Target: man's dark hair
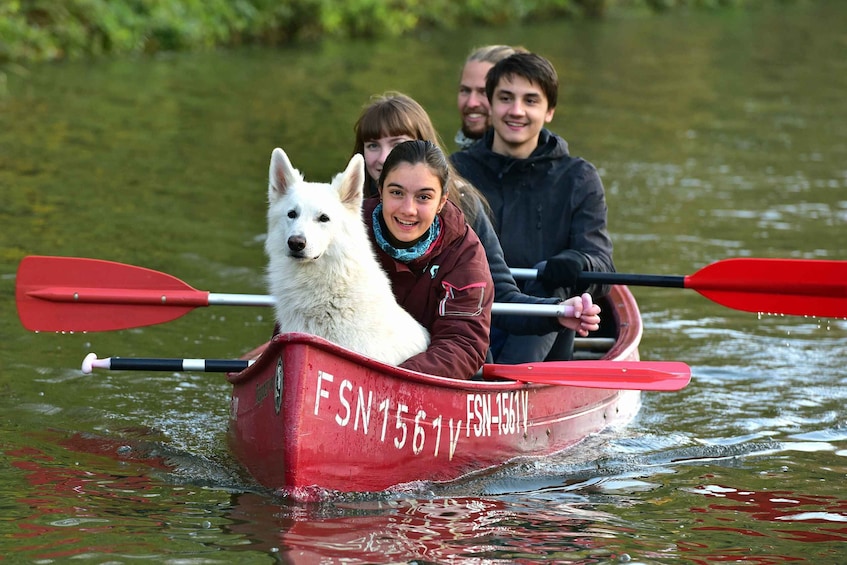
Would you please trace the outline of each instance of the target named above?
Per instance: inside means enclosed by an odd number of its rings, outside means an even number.
[[[546,96],[549,108],[556,108],[558,93],[558,78],[557,73],[550,61],[543,57],[534,53],[516,53],[496,63],[488,72],[486,78],[486,92],[489,102],[493,102],[494,90],[503,78],[509,79],[515,76],[521,77],[534,84],[538,85]]]

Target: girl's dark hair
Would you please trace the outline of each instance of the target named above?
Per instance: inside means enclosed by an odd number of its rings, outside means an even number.
[[[442,194],[448,192],[448,183],[450,179],[449,166],[446,156],[437,145],[428,140],[412,140],[400,143],[393,148],[384,162],[378,183],[379,188],[382,189],[387,175],[399,165],[405,163],[412,165],[424,164],[438,177],[442,188]]]
[[[498,62],[486,74],[486,94],[489,101],[493,100],[494,90],[503,78],[509,79],[515,76],[521,77],[534,84],[539,86],[546,96],[549,109],[555,108],[557,104],[558,88],[558,78],[556,70],[550,61],[543,57],[534,53],[526,52],[518,52]]]

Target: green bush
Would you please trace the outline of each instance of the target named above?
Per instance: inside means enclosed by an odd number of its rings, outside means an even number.
[[[0,62],[32,62],[113,54],[151,53],[163,50],[195,50],[246,43],[277,44],[299,39],[313,39],[319,37],[359,37],[398,36],[421,27],[449,27],[471,23],[493,25],[560,16],[602,17],[612,6],[648,7],[658,11],[680,6],[716,7],[755,2],[760,0],[468,0],[462,3],[451,0],[64,0],[4,0],[0,5]]]

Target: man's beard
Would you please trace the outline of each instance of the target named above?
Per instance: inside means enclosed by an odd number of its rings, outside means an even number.
[[[464,123],[461,125],[461,130],[465,137],[476,140],[482,138],[484,134],[485,130],[481,132],[473,132],[468,129]]]

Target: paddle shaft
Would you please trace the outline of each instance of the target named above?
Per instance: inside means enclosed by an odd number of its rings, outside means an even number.
[[[758,283],[743,279],[717,278],[692,284],[690,276],[594,272],[581,272],[578,280],[583,283],[674,288],[688,288],[706,293],[710,291],[733,292],[753,294],[771,294],[777,291],[773,282],[765,279]],[[806,281],[781,286],[778,291],[786,295],[826,297],[847,297],[847,288],[842,280],[815,283]],[[516,280],[535,280],[539,272],[535,269],[511,268],[512,274]]]
[[[166,290],[113,288],[51,287],[29,292],[27,297],[58,303],[87,304],[118,304],[172,307],[199,307],[219,305],[244,306],[273,306],[275,302],[272,296],[243,294],[215,293],[197,290]],[[573,317],[573,307],[569,305],[512,303],[493,303],[492,314],[509,315],[564,316]]]
[[[60,287],[56,286],[28,292],[27,296],[43,300],[60,303],[95,304],[125,304],[159,306],[177,306],[198,307],[218,305],[251,306],[274,306],[274,298],[269,295],[214,293],[196,290],[173,290],[110,288]]]
[[[273,305],[273,298],[261,295],[219,294],[198,290],[170,275],[141,267],[101,260],[69,257],[29,256],[21,260],[16,280],[16,301],[19,317],[24,327],[33,331],[106,331],[146,326],[175,320],[198,306],[221,305]],[[683,288],[694,290],[706,298],[723,306],[747,312],[822,317],[847,317],[847,261],[790,259],[734,258],[717,261],[689,275],[681,276],[583,272],[579,278],[585,283]],[[567,307],[553,304],[494,303],[492,313],[500,315],[572,316]],[[538,273],[533,269],[512,269],[517,279],[536,278]]]
[[[253,361],[234,359],[199,359],[177,358],[134,358],[112,357],[99,360],[94,353],[89,353],[82,362],[82,372],[89,375],[94,368],[114,370],[168,371],[173,372],[189,371],[210,372],[239,372],[251,365]]]
[[[579,279],[583,283],[680,288],[691,289],[719,304],[742,311],[807,316],[847,317],[847,261],[763,258],[732,258],[711,263],[690,275],[683,276],[588,272],[580,272]],[[526,280],[537,279],[538,271],[534,269],[512,269],[513,278]]]
[[[685,288],[685,276],[661,275],[637,274],[599,272],[583,272],[578,276],[581,282],[592,284],[606,284],[639,286],[662,287]],[[516,280],[535,280],[538,276],[538,270],[526,268],[510,268],[512,275]]]
[[[487,364],[482,367],[481,373],[484,379],[507,379],[527,383],[594,388],[656,391],[673,391],[683,389],[690,381],[690,366],[680,362],[617,361],[556,361],[552,362],[513,365]],[[82,373],[89,374],[96,368],[112,370],[163,371],[174,372],[189,371],[210,372],[240,372],[253,364],[254,360],[226,359],[137,358],[112,357],[99,360],[95,353],[88,353],[82,364]]]

